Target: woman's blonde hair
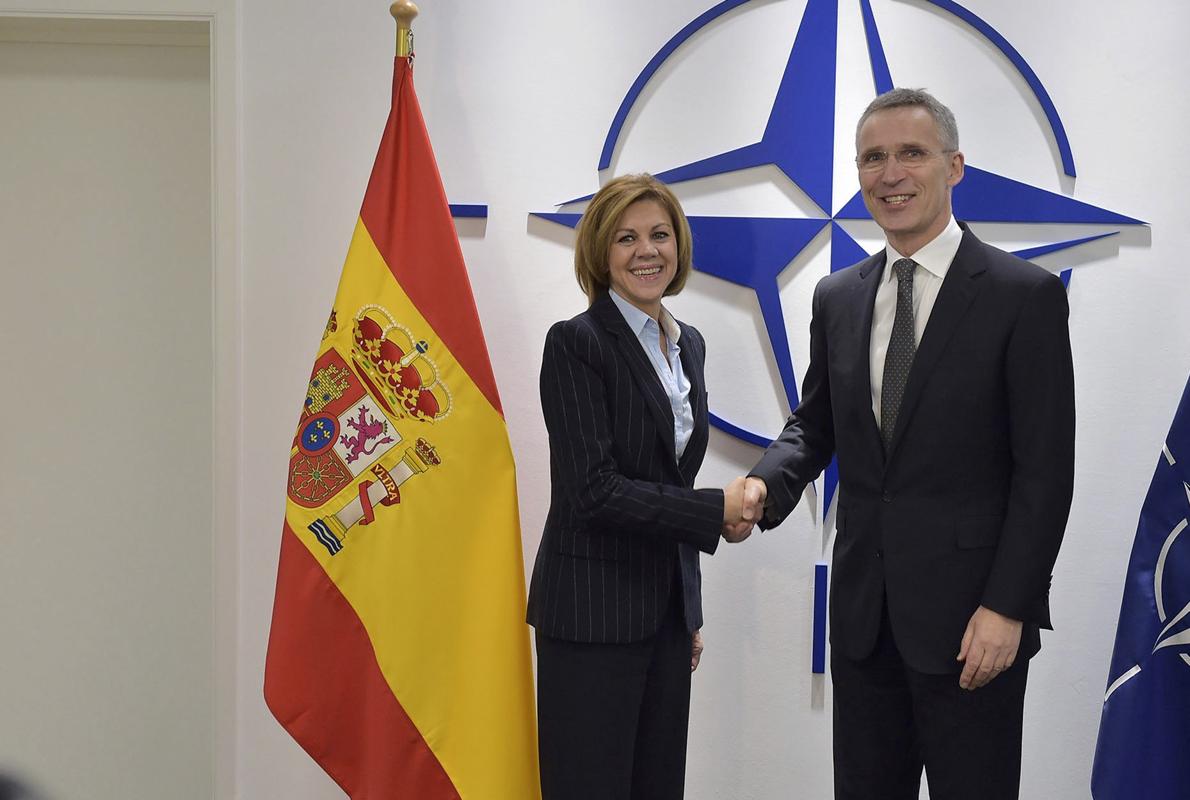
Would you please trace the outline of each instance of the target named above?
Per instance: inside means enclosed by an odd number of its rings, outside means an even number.
[[[680,203],[670,189],[651,175],[642,173],[617,177],[601,188],[593,197],[577,226],[574,264],[576,279],[591,303],[609,287],[608,255],[621,218],[627,208],[638,201],[649,200],[657,202],[669,215],[672,223],[677,251],[677,267],[675,275],[664,291],[664,296],[676,295],[684,287],[692,267],[692,237],[690,227]]]

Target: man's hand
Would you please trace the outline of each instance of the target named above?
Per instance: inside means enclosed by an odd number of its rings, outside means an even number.
[[[745,521],[756,523],[764,516],[764,504],[767,497],[767,486],[763,479],[751,476],[744,479],[744,487],[742,505],[742,516]]]
[[[984,686],[1014,663],[1019,647],[1023,625],[1021,621],[1006,617],[981,605],[971,617],[963,637],[957,660],[966,663],[958,681],[961,688],[971,690]]]
[[[704,645],[700,630],[693,631],[692,640],[691,667],[691,672],[695,671],[698,666],[704,649]]]
[[[764,515],[764,503],[767,496],[767,486],[762,479],[754,477],[740,477],[733,480],[725,489],[724,521],[722,534],[724,539],[733,543],[742,541],[752,534],[755,525]]]
[[[753,527],[753,523],[744,519],[745,480],[742,476],[732,480],[724,490],[724,506],[722,536],[727,541],[731,543],[741,542],[751,534]]]

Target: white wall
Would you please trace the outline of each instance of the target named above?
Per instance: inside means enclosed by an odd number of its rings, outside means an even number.
[[[175,755],[206,766],[192,782],[175,769],[174,780],[189,783],[189,789],[222,798],[235,796],[236,714],[237,592],[240,434],[238,172],[236,3],[232,0],[68,0],[23,0],[18,4],[0,4],[6,30],[27,29],[32,18],[59,20],[61,29],[77,29],[72,22],[89,19],[100,32],[121,29],[129,43],[193,44],[193,24],[200,25],[205,43],[207,120],[189,125],[185,133],[205,143],[206,150],[190,146],[184,172],[207,175],[209,193],[191,198],[206,208],[174,215],[187,225],[206,226],[207,261],[189,279],[203,278],[186,299],[207,305],[207,317],[185,327],[183,347],[206,347],[209,359],[203,376],[209,426],[188,431],[208,442],[206,480],[209,499],[194,517],[181,504],[173,509],[190,526],[206,522],[201,537],[190,542],[201,554],[185,574],[190,582],[205,572],[205,605],[192,609],[206,624],[187,635],[206,636],[205,653],[189,665],[209,683],[201,689],[206,699],[186,698],[208,712],[187,735],[204,738],[192,752]],[[2,600],[23,612],[28,621],[66,641],[79,634],[79,624],[31,604],[20,582],[5,583]],[[109,708],[111,700],[100,690],[91,695],[81,692],[46,697],[53,714],[69,713],[76,724],[91,725],[92,707]],[[171,763],[144,750],[126,749],[118,768],[154,779]],[[54,129],[56,148],[86,148],[95,131],[86,117],[73,125]],[[133,646],[130,640],[125,654],[131,659],[152,659],[156,645]],[[55,749],[56,731],[46,730],[43,756],[62,758],[65,750]],[[0,727],[6,737],[23,735],[15,716],[0,717]],[[173,713],[160,722],[184,731],[197,720]],[[110,595],[99,590],[93,602],[107,604],[120,597],[125,588],[114,581]],[[94,792],[122,789],[118,781],[108,787],[67,793],[61,796],[101,796]],[[181,695],[194,691],[185,681],[173,680],[168,689]],[[139,722],[125,719],[136,737],[153,733]],[[151,193],[141,195],[135,202],[161,205]],[[16,135],[18,128],[4,116],[5,135]],[[189,123],[185,116],[159,122],[165,126]],[[18,205],[25,194],[18,189],[5,196]],[[9,289],[22,287],[20,272],[10,279]],[[69,780],[78,779],[86,765],[82,761]],[[163,33],[163,26],[186,31],[181,34]],[[153,789],[143,796],[174,796]],[[152,121],[144,132],[150,138],[158,121]],[[137,616],[131,612],[121,623],[134,624]],[[82,76],[74,88],[85,89],[88,78]],[[103,111],[119,112],[119,104],[109,104]],[[7,147],[4,167],[12,168]],[[16,250],[6,238],[6,254]],[[111,735],[107,728],[95,727],[100,734]],[[169,739],[161,736],[156,742],[164,747]],[[47,217],[36,220],[43,225],[54,221]],[[162,102],[163,112],[174,99],[170,98]],[[78,221],[64,216],[63,226]],[[78,741],[68,730],[65,741]],[[146,579],[162,578],[149,570]],[[101,750],[90,757],[103,758]]]
[[[5,445],[0,459],[5,557],[0,560],[0,624],[5,648],[0,667],[0,769],[13,769],[54,798],[212,797],[214,737],[212,511],[212,300],[209,46],[205,25],[178,35],[130,23],[65,25],[0,18],[0,105],[3,109],[0,211],[3,339]]]

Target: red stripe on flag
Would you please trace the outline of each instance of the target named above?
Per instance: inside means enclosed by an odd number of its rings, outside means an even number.
[[[366,630],[344,596],[286,523],[283,532],[276,594],[265,672],[264,696],[271,711],[286,730],[353,800],[390,800],[401,796],[421,800],[458,800],[459,794],[437,759],[399,703],[382,674]]]
[[[392,106],[362,206],[361,217],[378,250],[403,290],[494,408],[502,414],[499,397],[464,262],[442,183],[415,93],[407,59],[397,57],[394,72]]]

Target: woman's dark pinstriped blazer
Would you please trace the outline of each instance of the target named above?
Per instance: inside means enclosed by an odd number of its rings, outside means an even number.
[[[527,618],[540,634],[575,642],[629,643],[654,634],[665,614],[671,591],[681,591],[687,627],[691,632],[702,626],[699,551],[713,553],[720,539],[724,498],[722,489],[692,489],[708,444],[708,413],[704,374],[705,344],[698,330],[679,322],[681,361],[688,381],[695,428],[679,463],[674,456],[674,423],[668,397],[643,348],[606,292],[582,314],[554,325],[547,334],[540,380],[541,402],[550,440],[551,502],[531,581]]]

